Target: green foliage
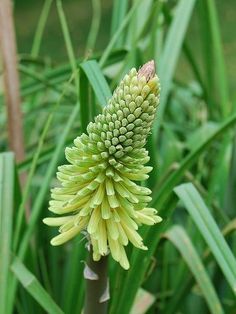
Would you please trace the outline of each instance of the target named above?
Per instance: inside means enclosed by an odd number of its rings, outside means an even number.
[[[44,309],[46,311],[51,314],[63,314],[62,310],[57,306],[42,286],[32,273],[25,267],[23,263],[21,263],[19,259],[14,259],[11,266],[11,269],[14,274],[19,281],[23,286],[35,299]]]
[[[1,221],[0,228],[0,265],[1,269],[0,282],[0,307],[3,312],[7,312],[7,293],[11,274],[8,271],[10,266],[11,260],[11,252],[12,230],[13,213],[14,199],[15,186],[14,185],[14,157],[12,153],[2,153],[0,156],[0,217]]]
[[[47,216],[50,188],[55,186],[55,174],[57,166],[64,163],[64,148],[72,145],[72,140],[84,131],[88,122],[100,112],[123,75],[133,67],[138,67],[151,59],[155,59],[161,86],[161,99],[148,148],[151,157],[150,164],[155,169],[145,185],[152,190],[152,206],[158,210],[164,221],[153,227],[142,227],[141,232],[144,243],[150,250],[144,252],[129,246],[127,252],[131,270],[125,271],[110,258],[109,264],[110,290],[109,314],[146,313],[234,313],[236,309],[236,264],[235,259],[236,245],[235,224],[236,150],[235,132],[236,116],[234,108],[234,99],[229,88],[216,5],[214,0],[198,0],[159,1],[153,0],[113,1],[111,28],[108,32],[110,39],[102,51],[97,50],[100,27],[104,21],[101,17],[102,1],[92,0],[93,17],[84,55],[78,56],[71,34],[69,13],[62,8],[65,2],[46,0],[41,13],[30,53],[19,56],[19,65],[27,158],[15,166],[13,153],[1,153],[0,158],[0,310],[7,314],[14,313],[81,313],[84,299],[83,262],[86,258],[85,239],[81,235],[66,245],[56,248],[50,246],[50,239],[57,233],[42,223],[43,217]],[[58,14],[57,32],[61,34],[61,46],[65,46],[68,57],[64,64],[57,64],[41,52],[50,17],[51,9]],[[6,133],[0,126],[0,147],[7,151]],[[21,192],[18,181],[26,170],[27,180]],[[6,122],[5,112],[0,110],[0,125]],[[201,25],[201,31],[194,31],[194,24]],[[5,102],[1,91],[0,106]],[[201,46],[192,45],[195,39]]]

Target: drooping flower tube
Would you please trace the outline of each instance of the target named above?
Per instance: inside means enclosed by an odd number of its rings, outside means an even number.
[[[134,68],[126,75],[117,87],[107,105],[99,115],[87,127],[87,134],[83,134],[74,140],[74,146],[65,150],[66,158],[69,164],[58,167],[57,177],[61,185],[52,189],[49,210],[62,217],[50,217],[43,220],[45,224],[52,226],[59,226],[59,234],[51,240],[51,245],[60,245],[70,240],[82,231],[86,231],[93,250],[93,259],[96,261],[110,252],[113,258],[125,269],[130,268],[125,249],[130,241],[136,248],[146,250],[147,248],[138,232],[138,228],[141,224],[152,225],[162,220],[155,209],[147,206],[151,199],[151,190],[146,187],[138,185],[137,181],[142,181],[148,178],[148,174],[153,168],[144,165],[149,161],[148,151],[144,147],[153,122],[157,106],[159,102],[159,81],[155,71],[154,61],[150,61],[141,67],[138,71]]]

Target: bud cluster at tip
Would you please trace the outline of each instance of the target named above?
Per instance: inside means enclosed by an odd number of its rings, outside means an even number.
[[[123,79],[114,92],[103,112],[96,117],[94,122],[88,123],[87,134],[83,134],[74,140],[74,147],[66,149],[66,157],[70,165],[59,166],[57,176],[62,186],[52,189],[52,193],[49,210],[57,214],[65,216],[56,218],[45,218],[44,222],[49,225],[60,226],[59,230],[60,234],[51,240],[52,245],[59,245],[71,239],[83,230],[87,230],[93,249],[93,260],[99,260],[102,255],[106,255],[110,251],[114,259],[120,263],[123,268],[128,269],[129,264],[124,247],[130,242],[135,246],[141,249],[146,249],[138,232],[138,225],[143,224],[151,225],[161,221],[160,217],[156,215],[156,209],[146,207],[151,200],[149,188],[139,186],[135,181],[140,181],[148,178],[147,173],[151,171],[151,167],[145,166],[149,159],[148,153],[144,147],[153,122],[157,106],[159,102],[159,82],[155,70],[154,61],[149,61],[138,72],[133,68]]]
[[[148,65],[149,71],[141,75],[143,71],[142,69],[137,73],[136,69],[132,69],[129,74],[125,76],[118,86],[108,104],[104,109],[102,114],[98,115],[95,119],[95,123],[90,123],[87,129],[89,136],[92,140],[97,141],[97,148],[102,151],[107,151],[109,155],[114,155],[115,159],[119,159],[136,148],[140,148],[144,146],[153,121],[157,105],[159,101],[158,92],[159,86],[157,76],[154,76]]]

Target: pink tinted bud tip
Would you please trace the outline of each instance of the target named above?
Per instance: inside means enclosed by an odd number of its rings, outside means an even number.
[[[140,78],[144,76],[145,77],[147,82],[152,79],[155,75],[156,71],[155,68],[155,64],[154,60],[152,60],[146,63],[139,69],[138,74],[138,78]]]

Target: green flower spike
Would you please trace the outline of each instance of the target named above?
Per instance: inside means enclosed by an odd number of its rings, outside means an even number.
[[[163,220],[157,214],[156,209],[147,207],[151,199],[151,190],[134,182],[147,179],[152,168],[144,165],[149,161],[148,151],[144,147],[153,122],[157,106],[159,102],[159,81],[155,71],[154,61],[150,61],[141,67],[138,73],[134,67],[123,79],[117,87],[107,105],[99,115],[87,127],[87,134],[83,134],[74,140],[74,146],[65,150],[66,158],[70,164],[58,167],[57,178],[61,182],[61,186],[52,189],[49,211],[63,216],[59,218],[44,218],[44,223],[51,226],[60,226],[58,235],[51,240],[51,245],[60,245],[73,238],[82,231],[86,231],[93,249],[93,258],[96,262],[103,256],[108,254],[110,249],[112,257],[125,269],[129,269],[129,264],[124,247],[128,245],[129,241],[136,247],[144,250],[148,250],[137,231],[140,224],[152,225]]]

